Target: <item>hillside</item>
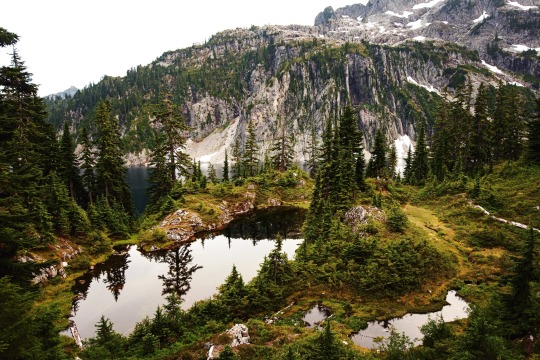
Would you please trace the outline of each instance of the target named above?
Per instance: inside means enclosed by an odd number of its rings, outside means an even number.
[[[244,139],[247,120],[252,120],[256,126],[262,157],[274,139],[277,129],[283,126],[294,136],[295,159],[301,162],[309,160],[312,144],[319,141],[327,120],[335,117],[349,101],[355,106],[359,125],[364,134],[364,149],[372,149],[376,129],[383,128],[388,143],[397,140],[404,142],[416,139],[419,121],[426,119],[429,133],[434,121],[435,101],[448,89],[449,96],[469,79],[475,89],[481,81],[495,87],[499,81],[521,86],[524,93],[539,88],[539,59],[534,49],[539,47],[536,24],[540,16],[537,4],[519,5],[515,2],[467,1],[433,1],[427,4],[416,0],[406,2],[376,1],[335,10],[327,9],[318,16],[314,26],[269,26],[230,30],[214,35],[206,44],[164,53],[151,64],[130,69],[124,77],[106,77],[78,92],[71,98],[47,101],[50,121],[58,127],[66,121],[75,129],[88,122],[99,99],[106,98],[112,101],[114,114],[119,118],[128,152],[136,154],[151,145],[149,108],[168,92],[182,108],[184,117],[192,129],[186,152],[204,162],[221,163],[226,149],[230,152],[236,138]]]

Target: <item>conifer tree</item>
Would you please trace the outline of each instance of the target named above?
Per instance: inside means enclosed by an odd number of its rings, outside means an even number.
[[[99,195],[102,195],[107,205],[112,208],[116,204],[121,205],[124,210],[129,214],[133,214],[133,208],[130,191],[125,178],[125,168],[123,167],[122,150],[122,144],[118,124],[112,113],[111,103],[108,101],[99,101],[96,111],[96,125],[98,130],[97,147],[98,151],[96,165],[97,190]]]
[[[240,143],[240,139],[237,137],[234,144],[232,151],[232,161],[234,162],[233,169],[233,180],[236,180],[244,176],[244,168],[243,164],[242,157],[243,156]]]
[[[390,173],[390,178],[394,179],[396,175],[396,170],[398,158],[397,160],[397,151],[395,143],[393,143],[390,147],[387,162],[388,167],[387,170],[389,175]]]
[[[422,124],[419,131],[416,149],[411,165],[411,183],[419,185],[423,185],[428,176],[429,172],[429,165],[428,152],[426,144],[425,131],[425,126],[426,125]]]
[[[218,181],[215,169],[213,165],[213,164],[210,163],[208,166],[208,180],[214,184],[218,182]]]
[[[280,125],[280,132],[279,137],[276,138],[274,144],[270,150],[272,154],[270,160],[273,167],[277,170],[281,172],[285,171],[289,168],[292,163],[293,155],[293,146],[294,140],[293,136],[287,136],[285,129],[285,120],[279,121]],[[266,160],[265,165],[266,167]]]
[[[74,146],[67,122],[64,122],[63,133],[60,142],[60,147],[59,170],[58,172],[60,177],[68,189],[71,197],[81,203],[84,198],[83,194],[81,178],[79,172],[79,162],[74,153]]]
[[[490,128],[490,122],[488,116],[488,97],[487,90],[483,82],[479,87],[475,105],[474,108],[474,115],[472,118],[472,125],[470,142],[468,153],[470,172],[470,174],[474,175],[478,174],[482,167],[490,161],[491,156],[490,141],[489,142],[490,136],[489,132]]]
[[[432,145],[432,170],[435,177],[440,181],[444,180],[447,170],[452,167],[449,165],[452,159],[450,139],[451,137],[450,131],[449,106],[447,99],[448,96],[445,92],[439,101],[437,108]],[[408,157],[409,161],[408,160],[409,171],[411,166],[412,157]],[[406,175],[407,171],[404,171],[404,178],[407,179]]]
[[[411,147],[410,145],[408,149],[407,157],[405,160],[405,167],[403,173],[403,179],[405,183],[410,183],[412,174],[412,163],[413,157]]]
[[[368,166],[368,176],[376,178],[383,178],[386,174],[386,146],[384,136],[380,128],[379,128],[376,135],[375,140],[374,148],[370,162],[371,166]]]
[[[540,166],[540,98],[536,98],[536,112],[534,117],[529,120],[528,127],[528,132],[527,155],[527,160]]]
[[[174,184],[171,175],[170,167],[167,161],[168,152],[164,135],[156,131],[154,134],[154,145],[151,150],[149,175],[148,180],[149,185],[148,192],[150,205],[156,205],[172,191]]]
[[[257,171],[259,162],[258,155],[259,147],[256,141],[256,137],[255,128],[252,120],[249,120],[247,128],[247,133],[245,147],[244,145],[243,161],[246,171],[247,176],[255,176]]]
[[[228,182],[229,180],[229,170],[228,155],[226,149],[225,152],[225,157],[224,161],[223,170],[222,181],[224,182]]]
[[[83,126],[81,133],[81,141],[82,149],[79,161],[82,172],[82,182],[88,195],[88,202],[91,206],[94,202],[94,197],[96,184],[95,167],[95,155],[93,152],[93,145],[90,139],[86,126]]]

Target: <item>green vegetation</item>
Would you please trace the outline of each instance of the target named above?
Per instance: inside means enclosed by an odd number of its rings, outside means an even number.
[[[348,105],[334,118],[327,119],[320,149],[313,139],[311,151],[315,181],[289,161],[292,141],[286,137],[285,120],[281,122],[275,146],[262,165],[253,121],[248,121],[245,139],[237,138],[233,150],[222,179],[213,174],[203,175],[200,163],[191,163],[182,151],[186,126],[179,107],[181,97],[207,95],[239,101],[248,79],[242,78],[243,68],[261,65],[277,77],[290,74],[290,92],[297,91],[304,79],[292,70],[307,58],[345,94],[343,64],[351,57],[369,57],[382,62],[380,47],[367,44],[320,47],[318,41],[295,43],[301,51],[275,68],[276,45],[272,36],[264,33],[265,45],[236,55],[227,50],[220,56],[212,56],[196,67],[191,64],[200,46],[162,56],[153,66],[131,70],[125,79],[106,78],[64,102],[50,103],[52,121],[64,128],[59,142],[24,65],[15,51],[10,65],[0,68],[0,270],[0,357],[18,359],[62,359],[77,356],[83,359],[141,359],[206,358],[205,342],[217,344],[220,359],[521,359],[538,357],[539,313],[538,232],[500,222],[473,205],[478,203],[500,217],[539,228],[538,112],[531,115],[532,102],[514,86],[480,87],[474,100],[471,83],[461,82],[451,103],[444,95],[436,108],[430,95],[420,88],[397,97],[414,108],[416,101],[430,105],[414,112],[417,137],[416,152],[409,151],[405,173],[395,175],[396,149],[388,148],[383,129],[378,129],[369,163],[365,165],[356,109]],[[168,301],[125,336],[115,332],[110,321],[103,316],[96,326],[96,335],[80,350],[58,334],[64,308],[73,298],[68,288],[79,270],[107,257],[115,243],[173,247],[162,221],[171,218],[180,207],[202,223],[184,225],[195,233],[221,225],[222,214],[234,214],[226,205],[247,205],[248,209],[281,205],[310,206],[304,228],[305,240],[292,260],[287,258],[279,238],[250,283],[234,267],[213,298],[198,302],[186,311],[181,308],[181,291],[168,284]],[[407,336],[394,331],[380,345],[379,352],[362,352],[347,337],[373,320],[384,320],[413,311],[427,312],[441,308],[447,290],[455,289],[473,305],[468,319],[447,324],[435,319],[422,328],[424,342],[416,348]],[[122,166],[122,154],[147,137],[151,137],[153,173],[150,205],[136,225]],[[54,279],[48,286],[30,286],[27,281],[43,267],[55,263],[54,242],[81,245],[85,253],[74,260],[66,280]],[[450,50],[476,62],[478,54],[453,45],[415,44],[405,44],[391,51],[406,52],[437,65],[446,60]],[[74,140],[62,112],[78,101],[84,110],[80,159],[74,156]],[[335,316],[324,321],[324,329],[309,329],[299,323],[304,313],[316,303],[330,308]],[[248,324],[252,344],[232,348],[224,331],[236,323]],[[15,45],[17,36],[0,28],[0,46]],[[117,114],[129,130],[122,144]],[[429,132],[429,115],[437,108],[433,137]],[[175,89],[169,89],[159,80],[170,74]],[[22,256],[38,256],[46,262],[18,261]],[[225,32],[208,43],[229,41]],[[304,98],[290,106],[308,106]],[[183,256],[177,246],[169,256]],[[127,85],[147,92],[130,92]],[[454,0],[444,6],[459,6]],[[136,117],[144,113],[149,121]]]

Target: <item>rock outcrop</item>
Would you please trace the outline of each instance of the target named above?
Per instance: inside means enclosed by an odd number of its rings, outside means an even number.
[[[245,344],[250,344],[250,337],[248,332],[248,328],[246,325],[242,324],[236,324],[226,332],[232,337],[232,341],[230,346],[234,348],[234,347]]]

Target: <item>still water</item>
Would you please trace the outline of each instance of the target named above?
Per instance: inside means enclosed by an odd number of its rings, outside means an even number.
[[[443,307],[441,311],[424,314],[408,314],[400,318],[396,318],[383,322],[369,322],[367,328],[352,336],[351,339],[357,345],[371,349],[376,348],[380,345],[373,340],[378,337],[382,337],[387,338],[390,334],[390,328],[392,327],[399,333],[403,333],[418,345],[423,337],[420,328],[428,322],[430,318],[435,320],[442,316],[443,320],[447,322],[465,318],[468,316],[469,305],[463,299],[456,295],[456,292],[452,290],[447,293],[446,300],[448,304]]]
[[[148,167],[128,167],[126,173],[126,179],[128,183],[135,208],[136,214],[141,215],[148,201],[148,196],[147,192],[148,185],[147,181],[148,175]]]

